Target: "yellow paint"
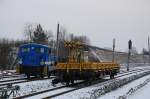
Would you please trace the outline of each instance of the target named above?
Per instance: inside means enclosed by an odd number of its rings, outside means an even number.
[[[44,66],[44,73],[43,71],[44,75],[46,75],[48,74],[48,70],[47,66]]]
[[[83,70],[87,70],[102,71],[108,71],[115,70],[119,70],[120,67],[119,64],[110,62],[89,62],[84,60],[83,61],[81,57],[83,53],[84,51],[83,49],[87,46],[84,44],[79,43],[81,42],[71,41],[65,41],[65,47],[68,48],[69,53],[68,60],[69,60],[68,63],[58,63],[56,67],[56,70],[67,70],[68,73],[71,70],[75,70],[73,69],[81,71]],[[78,54],[80,53],[81,55]],[[76,61],[79,60],[81,61]],[[80,57],[78,57],[79,55]]]
[[[20,66],[18,64],[16,67],[16,72],[19,73],[20,73]]]
[[[110,70],[115,70],[120,68],[119,65],[120,64],[114,63],[97,63],[95,62],[91,63],[93,62],[89,62],[87,63],[58,63],[56,67],[56,69],[60,69],[58,70],[62,69],[65,70],[63,69],[67,69],[67,72],[69,72],[69,70],[73,70],[74,69],[82,71],[83,70],[97,70],[101,71]]]

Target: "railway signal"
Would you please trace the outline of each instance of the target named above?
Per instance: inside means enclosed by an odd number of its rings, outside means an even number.
[[[129,47],[129,50],[133,49],[132,48],[132,41],[130,39],[128,43]]]
[[[130,57],[132,46],[132,41],[130,39],[128,42],[128,50],[129,48],[128,53],[128,60],[127,67],[127,71],[129,71],[129,69]]]

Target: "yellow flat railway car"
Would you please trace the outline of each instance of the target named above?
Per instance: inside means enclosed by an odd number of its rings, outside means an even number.
[[[62,63],[58,63],[56,67],[57,75],[60,80],[66,82],[67,85],[69,85],[69,83],[74,83],[74,80],[85,80],[90,81],[96,78],[99,78],[104,76],[105,75],[110,75],[110,78],[114,78],[114,75],[116,75],[120,68],[119,64],[111,62],[89,62],[88,59],[88,54],[87,56],[88,51],[85,51],[83,50],[85,46],[84,44],[81,44],[77,42],[65,42],[65,46],[69,49],[69,57],[68,62]]]

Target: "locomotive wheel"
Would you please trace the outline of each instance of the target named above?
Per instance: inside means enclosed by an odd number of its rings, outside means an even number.
[[[43,75],[44,70],[43,69],[45,68],[41,67],[40,68],[40,77],[43,78],[44,78],[44,73]]]
[[[91,82],[90,81],[86,81],[84,85],[87,86],[91,85]]]
[[[51,74],[49,71],[48,76],[49,79],[51,75]]]
[[[27,79],[30,79],[30,74],[25,74],[27,75]]]

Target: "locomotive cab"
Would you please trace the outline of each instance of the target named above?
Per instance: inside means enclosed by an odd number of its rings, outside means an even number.
[[[51,48],[47,47],[49,46],[39,44],[31,43],[29,44],[25,44],[19,47],[18,58],[19,62],[18,60],[19,65],[17,70],[19,70],[18,72],[21,74],[26,74],[29,79],[31,75],[32,76],[39,76],[43,78],[45,74],[46,75],[47,75],[49,78],[53,70],[55,70],[54,65],[51,63],[56,60],[52,60]]]

